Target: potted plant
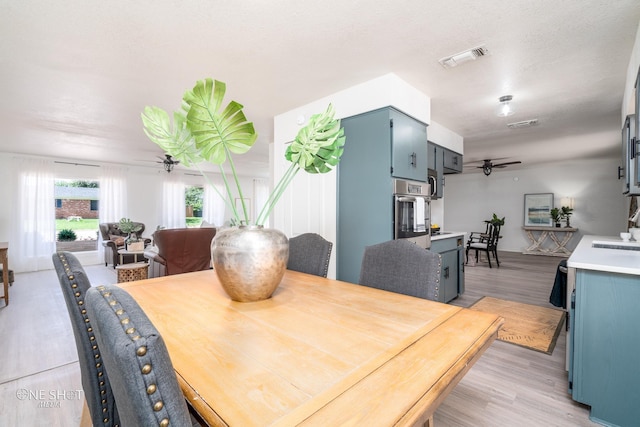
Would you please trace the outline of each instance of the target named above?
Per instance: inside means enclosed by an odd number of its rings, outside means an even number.
[[[560,227],[560,222],[562,215],[560,209],[555,207],[550,210],[550,215],[555,225],[555,227]]]
[[[505,217],[499,218],[494,212],[492,218],[487,222],[489,222],[495,226],[503,226],[505,223]]]
[[[133,222],[128,218],[121,218],[118,227],[122,232],[127,234],[125,241],[126,249],[130,251],[140,251],[144,250],[144,242],[139,240],[136,233],[143,229],[141,225]]]
[[[561,217],[566,220],[566,228],[570,228],[570,217],[572,214],[573,208],[566,206],[562,206],[561,209]]]
[[[339,120],[334,119],[335,111],[331,104],[323,113],[313,115],[286,150],[285,156],[291,165],[274,188],[254,222],[251,221],[233,161],[232,154],[243,154],[253,146],[257,137],[253,124],[247,120],[239,103],[232,101],[223,108],[223,100],[227,86],[222,82],[209,78],[199,81],[183,95],[181,109],[173,113],[173,126],[167,112],[157,107],[146,106],[142,115],[145,134],[167,153],[187,167],[195,167],[225,202],[232,215],[232,223],[240,225],[217,232],[212,244],[212,257],[215,269],[222,285],[231,298],[238,301],[254,301],[270,297],[282,278],[288,257],[288,240],[281,231],[264,229],[264,225],[272,210],[289,184],[301,169],[309,173],[327,173],[337,165],[343,152],[345,137]],[[198,165],[204,160],[218,166],[224,184],[226,195],[221,194]],[[235,193],[232,189],[223,166],[228,161]],[[231,201],[240,198],[241,206],[239,210]],[[250,260],[257,260],[258,264],[249,265]],[[248,232],[252,237],[246,237]]]

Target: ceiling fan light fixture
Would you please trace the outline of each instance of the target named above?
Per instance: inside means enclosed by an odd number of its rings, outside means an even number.
[[[499,118],[500,117],[506,117],[511,115],[515,112],[514,111],[511,105],[511,100],[512,102],[513,96],[511,95],[506,95],[499,98],[500,106],[498,113]]]
[[[175,163],[165,162],[163,163],[164,169],[167,173],[169,173],[173,170],[174,164]]]

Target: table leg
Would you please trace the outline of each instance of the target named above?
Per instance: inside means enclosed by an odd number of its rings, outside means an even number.
[[[528,230],[526,232],[528,237],[532,243],[532,245],[526,249],[529,252],[542,252],[540,253],[547,252],[543,248],[543,244],[547,237],[549,233],[546,231],[542,231],[538,239],[535,238],[532,231]]]
[[[557,246],[550,251],[552,253],[559,253],[569,255],[572,253],[566,249],[566,245],[571,238],[573,234],[572,232],[565,232],[565,234],[562,241],[559,241],[555,233],[551,233],[550,237]]]

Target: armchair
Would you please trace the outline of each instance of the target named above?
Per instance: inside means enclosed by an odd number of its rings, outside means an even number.
[[[128,235],[119,229],[119,222],[109,222],[107,223],[100,223],[99,227],[102,238],[102,244],[104,248],[105,266],[112,262],[114,270],[119,263],[119,257],[118,250],[125,248],[124,240]],[[124,263],[133,262],[134,258],[132,255],[126,255],[123,260]],[[141,230],[137,233],[139,236],[143,234],[145,229],[145,224],[136,222],[134,224],[141,226]],[[151,241],[151,238],[142,238],[145,244],[145,248]]]
[[[166,229],[156,230],[153,235],[154,242],[158,251],[149,248],[145,250],[144,255],[149,261],[149,278],[204,270],[211,268],[211,242],[216,233],[216,228],[182,228],[178,229]]]

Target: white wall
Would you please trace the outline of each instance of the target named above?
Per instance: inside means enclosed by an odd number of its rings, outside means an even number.
[[[627,76],[626,80],[621,112],[621,128],[627,115],[635,113],[635,101],[634,96],[635,92],[634,88],[638,74],[640,65],[640,22],[637,29],[635,42],[631,54],[627,71]]]
[[[619,159],[591,159],[549,164],[518,170],[494,170],[490,176],[479,173],[470,173],[455,175],[447,175],[445,190],[444,207],[445,214],[443,227],[448,230],[463,231],[484,231],[484,220],[490,219],[494,212],[500,217],[506,217],[505,224],[500,233],[504,236],[499,245],[500,250],[522,252],[530,243],[522,227],[524,223],[524,194],[535,193],[554,193],[554,205],[560,208],[561,198],[571,196],[574,200],[574,212],[570,221],[572,226],[580,229],[566,247],[573,249],[583,235],[604,235],[617,236],[620,231],[626,230],[627,206],[627,198],[622,195],[622,185],[615,175],[619,163]]]
[[[127,204],[128,208],[127,217],[145,224],[145,231],[144,236],[150,236],[162,222],[162,184],[167,173],[157,167],[147,167],[125,166],[128,170]],[[17,180],[18,172],[13,169],[14,159],[21,155],[9,153],[0,153],[0,201],[0,241],[8,241],[11,249],[11,230],[13,226],[12,205],[17,187]],[[56,178],[84,179],[91,180],[99,179],[100,167],[96,167],[58,163],[55,166]],[[205,180],[200,176],[192,176],[198,172],[187,172],[175,168],[170,174],[181,176],[186,185],[207,185]],[[246,197],[252,198],[252,207],[254,202],[253,197],[253,176],[239,176],[239,180]],[[96,252],[92,253],[79,254],[78,258],[86,265],[99,263],[103,261]],[[72,163],[84,163],[80,161],[58,158],[53,160]],[[229,220],[231,216],[230,211],[225,211],[225,221]],[[264,171],[258,171],[256,178],[264,176]],[[86,163],[100,166],[99,163],[88,161]],[[209,174],[212,178],[218,174]]]

